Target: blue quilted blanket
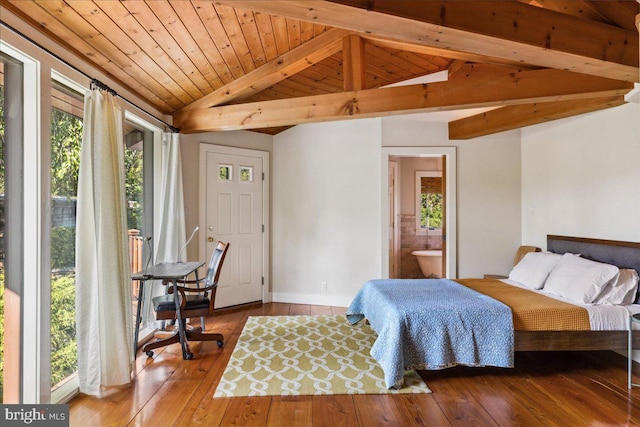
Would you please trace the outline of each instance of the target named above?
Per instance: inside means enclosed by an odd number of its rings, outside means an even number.
[[[510,308],[502,303],[448,279],[390,279],[369,281],[360,290],[349,307],[346,314],[350,323],[354,324],[366,317],[378,335],[370,353],[380,364],[385,374],[386,385],[390,388],[402,388],[405,369],[441,369],[457,365],[513,367],[514,354],[512,314]]]

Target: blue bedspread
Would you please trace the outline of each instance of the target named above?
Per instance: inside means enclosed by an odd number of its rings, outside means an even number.
[[[407,280],[370,280],[360,290],[347,310],[347,317],[351,325],[366,317],[378,335],[370,353],[380,364],[384,371],[386,385],[390,388],[402,388],[404,371],[411,369],[441,369],[457,365],[513,367],[514,354],[512,314],[510,308],[502,303],[448,279],[429,279]]]

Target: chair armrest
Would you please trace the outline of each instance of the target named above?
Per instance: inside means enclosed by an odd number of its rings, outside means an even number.
[[[181,280],[176,283],[178,289],[181,293],[188,292],[192,292],[201,293],[206,292],[217,287],[217,281],[211,285],[203,287],[196,287],[182,286],[185,284],[199,284],[204,282],[204,278],[196,280]],[[163,285],[170,285],[174,282],[170,280],[163,280]],[[168,288],[168,293],[173,293],[173,288],[172,286]]]
[[[178,283],[185,284],[195,284],[200,283],[204,281],[204,278],[200,278],[202,279],[180,280],[179,279]],[[173,283],[173,281],[169,279],[165,279],[162,281],[163,285],[169,285]]]
[[[177,287],[179,291],[184,292],[198,292],[202,293],[203,292],[207,292],[217,287],[217,282],[216,282],[211,285],[203,287],[197,288],[187,287],[179,285]]]

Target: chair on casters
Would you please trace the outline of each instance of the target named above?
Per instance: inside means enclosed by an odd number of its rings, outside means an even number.
[[[218,333],[204,333],[204,321],[201,327],[193,328],[187,328],[186,319],[207,316],[213,314],[218,281],[224,260],[231,244],[218,241],[210,260],[205,277],[193,280],[184,280],[179,282],[177,288],[180,294],[180,307],[182,318],[176,319],[176,307],[173,293],[152,298],[153,305],[157,320],[176,320],[181,321],[186,333],[187,341],[217,341],[218,347],[222,347],[224,343],[224,336]],[[177,332],[170,337],[146,344],[143,349],[149,358],[153,356],[153,349],[181,341]],[[188,351],[192,358],[192,353]]]

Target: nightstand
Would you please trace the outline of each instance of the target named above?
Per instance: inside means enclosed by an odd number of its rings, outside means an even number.
[[[631,389],[635,386],[636,387],[640,387],[640,384],[636,384],[632,383],[632,366],[633,362],[632,358],[633,344],[632,345],[633,337],[633,324],[636,323],[640,324],[640,313],[629,315],[628,332],[628,388]]]
[[[509,276],[494,274],[484,274],[484,279],[507,279],[508,277]]]

